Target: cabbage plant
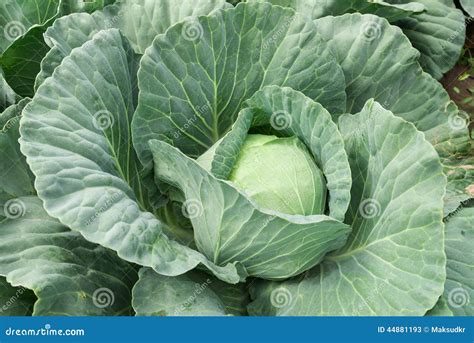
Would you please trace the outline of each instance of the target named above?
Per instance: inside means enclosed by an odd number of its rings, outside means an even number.
[[[460,111],[436,79],[453,66],[431,58],[425,44],[436,50],[439,46],[408,29],[410,21],[437,23],[437,9],[429,0],[376,2],[351,0],[349,8],[327,0],[324,7],[310,1],[251,1],[234,6],[222,0],[177,1],[165,0],[118,0],[87,8],[60,0],[45,23],[26,21],[30,12],[9,3],[2,12],[23,16],[24,35],[0,46],[10,50],[17,63],[31,67],[20,85],[4,67],[2,93],[6,108],[0,116],[0,298],[10,303],[0,314],[69,315],[473,315],[473,279],[473,162],[467,115]],[[34,66],[14,54],[23,39],[32,38],[40,27],[43,50]],[[462,29],[455,38],[443,41],[457,54],[465,35]],[[461,13],[444,1],[455,17]],[[311,4],[312,11],[301,13],[302,6]]]

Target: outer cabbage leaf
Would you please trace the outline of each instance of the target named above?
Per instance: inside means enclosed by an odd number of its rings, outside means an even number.
[[[86,239],[117,251],[120,257],[128,261],[152,267],[158,272],[167,275],[179,275],[193,268],[201,262],[205,264],[226,281],[236,283],[240,279],[234,266],[216,267],[197,252],[168,239],[163,233],[163,224],[144,209],[149,208],[146,184],[140,176],[139,162],[134,153],[130,136],[130,124],[134,110],[136,61],[134,51],[116,29],[100,31],[93,39],[71,53],[55,71],[53,77],[49,78],[39,88],[31,103],[25,108],[21,122],[21,148],[36,179],[35,187],[48,213],[69,227],[80,232]]]
[[[95,35],[98,31],[111,27],[110,23],[102,12],[98,11],[92,14],[84,13],[75,13],[55,20],[52,26],[47,29],[44,36],[46,42],[51,48],[41,62],[41,69],[36,77],[35,84],[36,91],[40,85],[49,77],[53,74],[55,68],[59,66],[64,58],[70,54],[73,49],[81,46]]]
[[[470,199],[474,198],[474,157],[461,160],[449,160],[450,164],[445,165],[445,172],[448,178],[447,190],[446,190],[444,210],[444,216],[448,216],[456,210],[462,204],[466,204]]]
[[[9,86],[4,77],[3,69],[2,69],[0,65],[0,112],[5,110],[8,107],[12,105],[16,102],[17,98],[16,94],[10,86]]]
[[[424,70],[431,74],[434,78],[439,79],[455,65],[461,53],[465,37],[465,30],[464,17],[461,11],[456,9],[452,0],[441,1],[437,0],[389,0],[383,1],[357,0],[268,0],[272,3],[292,8],[312,19],[317,19],[328,16],[338,16],[349,13],[373,14],[386,19],[395,25],[399,26],[409,38],[413,46],[421,52],[420,62]],[[260,2],[267,0],[252,0]],[[374,26],[368,29],[373,30]]]
[[[427,312],[426,315],[429,316],[453,316],[453,312],[450,309],[448,305],[444,296],[441,296],[438,301],[434,308]]]
[[[105,6],[113,4],[116,0],[61,0],[61,14],[69,14],[73,13],[86,12],[91,13],[97,10],[104,8]]]
[[[230,6],[223,0],[212,0],[182,1],[178,2],[171,0],[120,0],[114,5],[108,6],[102,11],[97,11],[91,14],[77,13],[59,19],[46,31],[45,38],[51,49],[41,64],[41,71],[36,80],[36,88],[43,83],[46,78],[52,75],[53,71],[61,62],[63,58],[69,55],[72,49],[80,46],[90,39],[100,30],[114,28],[120,29],[123,35],[128,38],[136,53],[143,54],[146,48],[150,46],[156,35],[165,32],[167,28],[186,17],[207,14],[216,9]]]
[[[226,314],[224,305],[217,294],[208,288],[207,281],[203,284],[196,283],[186,274],[175,277],[168,277],[157,274],[151,269],[142,269],[140,272],[140,279],[133,289],[133,306],[138,316],[221,316]]]
[[[250,301],[250,295],[248,291],[248,285],[245,283],[240,283],[236,285],[232,285],[224,282],[221,282],[215,278],[211,278],[210,288],[217,294],[218,294],[225,307],[227,315],[242,316],[248,316],[247,310],[247,306]],[[197,280],[202,280],[206,275],[201,273]]]
[[[460,0],[462,7],[471,17],[474,17],[474,1],[472,0]]]
[[[12,105],[0,115],[0,127],[4,127],[0,132],[0,192],[1,196],[0,203],[0,215],[2,215],[4,202],[11,198],[27,195],[34,194],[35,190],[33,184],[34,178],[27,165],[25,157],[21,154],[20,147],[18,143],[19,136],[19,130],[20,114],[24,107],[29,101],[29,99],[25,99],[16,105]]]
[[[23,97],[31,97],[34,93],[34,76],[41,70],[41,61],[47,53],[49,49],[43,38],[45,27],[39,26],[31,29],[22,37],[16,40],[4,53],[0,59],[0,65],[4,72],[4,76],[6,80],[15,93]]]
[[[469,147],[467,124],[462,119],[456,106],[450,99],[447,93],[439,83],[423,71],[418,63],[419,52],[413,48],[407,38],[398,28],[390,26],[386,20],[372,15],[348,14],[338,17],[326,17],[315,21],[319,33],[328,41],[344,71],[347,86],[346,90],[348,99],[346,112],[353,113],[359,112],[369,98],[373,98],[396,115],[415,124],[418,129],[423,132],[443,158],[458,152],[465,152]]]
[[[60,0],[4,0],[0,5],[0,25],[4,34],[0,38],[0,65],[4,72],[5,79],[13,90],[20,96],[33,96],[34,77],[40,70],[40,62],[48,51],[48,47],[43,39],[43,34],[50,23],[59,14],[59,6]]]
[[[230,285],[216,279],[202,272],[194,271],[175,277],[169,277],[160,275],[148,268],[142,268],[139,273],[139,280],[133,289],[133,306],[138,316],[206,316],[241,315],[245,314],[245,307],[248,301],[248,294],[244,284]]]
[[[155,176],[159,182],[165,182],[180,189],[184,193],[185,201],[194,230],[195,241],[198,248],[208,259],[219,265],[237,262],[244,266],[248,275],[269,279],[284,279],[298,274],[316,265],[327,252],[334,250],[343,245],[348,233],[348,227],[335,219],[321,215],[306,216],[298,215],[288,215],[265,209],[261,209],[244,194],[225,181],[217,179],[195,161],[165,142],[152,139],[150,146],[154,156]]]
[[[8,283],[4,277],[0,277],[0,316],[26,316],[31,315],[33,309],[33,305],[36,300],[33,292],[22,287],[13,287]]]
[[[447,268],[447,277],[445,286],[444,295],[449,307],[454,315],[474,316],[474,218],[474,208],[462,208],[453,216],[449,217],[446,223],[446,242]]]
[[[148,167],[152,158],[147,143],[152,139],[160,139],[172,144],[189,156],[196,157],[202,154],[230,130],[244,101],[265,85],[275,85],[288,86],[298,90],[336,113],[343,113],[345,106],[344,79],[341,71],[326,43],[319,36],[313,24],[291,10],[265,3],[241,3],[234,8],[217,11],[208,16],[176,24],[163,35],[158,36],[142,58],[139,73],[139,85],[140,89],[139,104],[133,123],[134,145],[143,164]]]
[[[12,126],[12,124],[7,125],[7,123],[12,119],[16,117],[18,121],[23,109],[30,100],[31,99],[22,99],[18,104],[10,106],[1,113],[0,114],[0,128],[4,131],[9,130]]]
[[[0,26],[4,34],[0,35],[0,56],[19,38],[24,35],[31,28],[41,26],[48,22],[52,18],[58,14],[60,0],[3,0],[0,4]]]
[[[314,20],[323,17],[331,15],[336,16],[356,12],[367,14],[373,14],[387,19],[392,22],[409,16],[414,13],[419,13],[425,11],[425,6],[418,2],[412,2],[405,4],[391,4],[385,1],[355,0],[294,0],[250,0],[250,2],[261,2],[266,1],[276,5],[290,7]]]
[[[253,114],[247,110],[238,116],[231,129],[227,134],[197,159],[198,163],[204,168],[212,173],[216,178],[228,180],[246,138],[253,122]]]
[[[5,217],[0,220],[0,275],[7,275],[11,283],[31,288],[38,294],[39,300],[36,304],[34,314],[54,314],[82,315],[91,314],[130,314],[130,295],[135,273],[129,266],[112,253],[85,241],[78,233],[73,233],[54,219],[48,216],[42,206],[42,202],[36,197],[24,197],[24,195],[34,194],[33,177],[18,144],[20,115],[24,107],[30,100],[26,99],[8,108],[0,117],[0,124],[4,125],[0,135],[0,216]],[[6,302],[5,314],[29,314],[36,300],[32,292],[22,287],[4,295],[10,295]],[[116,305],[102,307],[98,296],[99,292],[101,297],[110,297],[112,303],[117,295]],[[88,297],[87,293],[95,284],[98,292]],[[94,301],[100,305],[94,307]],[[106,288],[97,288],[101,285]]]
[[[217,9],[232,7],[223,0],[201,0],[185,1],[163,0],[118,0],[116,6],[108,7],[106,13],[115,27],[119,28],[124,35],[130,40],[132,46],[137,53],[142,54],[150,46],[157,35],[165,32],[171,26],[185,18],[194,17],[201,15],[206,15]]]
[[[131,290],[136,278],[136,273],[132,267],[111,252],[86,241],[78,233],[72,232],[57,221],[47,215],[42,206],[42,202],[36,197],[20,197],[13,200],[5,211],[10,212],[7,218],[0,221],[0,275],[6,276],[8,282],[15,286],[22,286],[34,291],[38,299],[34,307],[33,315],[127,315],[131,313]]]
[[[460,56],[465,40],[466,25],[463,13],[454,6],[454,1],[450,0],[443,1],[437,0],[416,0],[426,6],[426,11],[397,21],[395,25],[399,26],[410,40],[413,46],[421,52],[420,62],[424,70],[431,74],[435,79],[441,79],[444,73],[454,67]],[[387,2],[395,4],[408,4],[412,0],[386,0]]]
[[[249,313],[255,315],[394,315],[423,315],[434,306],[443,290],[446,258],[444,252],[442,214],[443,198],[446,182],[439,159],[433,148],[413,125],[395,116],[370,100],[359,114],[342,116],[339,125],[345,141],[353,178],[351,202],[345,221],[352,224],[352,231],[345,246],[337,251],[329,254],[322,263],[301,276],[282,283],[257,282],[250,288],[254,302],[249,305]]]

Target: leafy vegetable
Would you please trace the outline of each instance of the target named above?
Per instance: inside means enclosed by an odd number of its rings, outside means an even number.
[[[151,158],[147,142],[152,139],[166,140],[190,156],[196,157],[204,153],[228,131],[235,120],[243,102],[265,85],[289,86],[302,91],[336,113],[343,113],[345,106],[344,79],[340,68],[327,45],[320,37],[312,23],[294,15],[293,11],[266,4],[241,4],[234,9],[225,10],[206,17],[198,17],[195,21],[178,23],[162,36],[158,36],[142,58],[138,76],[140,92],[138,108],[133,120],[134,145],[143,164],[148,164]],[[187,32],[192,29],[198,36],[190,36]]]
[[[7,218],[1,222],[1,232],[0,275],[7,275],[7,281],[15,286],[23,286],[34,291],[38,299],[35,304],[33,315],[125,315],[130,314],[131,288],[135,280],[133,268],[109,251],[84,240],[80,235],[71,231],[45,213],[40,200],[35,197],[21,197],[7,204]]]
[[[4,53],[17,39],[26,34],[29,29],[44,25],[50,19],[57,15],[59,8],[59,0],[36,0],[32,1],[22,0],[4,0],[0,6],[0,25],[3,29],[4,33],[1,37],[0,42],[0,53]]]
[[[400,1],[387,1],[389,2],[381,1],[349,0],[345,1],[331,0],[317,1],[319,0],[271,0],[270,3],[282,6],[290,7],[314,20],[326,16],[336,16],[348,13],[357,12],[367,14],[374,14],[380,17],[386,18],[392,22],[409,16],[415,13],[423,13],[427,8],[419,2],[410,2],[404,3]],[[265,2],[262,0],[249,0],[249,2]]]
[[[208,13],[215,9],[227,7],[224,0],[215,0],[183,1],[179,5],[175,3],[171,4],[166,0],[147,1],[139,0],[120,0],[114,4],[106,7],[101,11],[96,11],[91,14],[81,13],[72,14],[56,20],[52,26],[45,32],[45,41],[52,48],[41,62],[41,70],[36,79],[36,89],[48,77],[52,75],[53,71],[61,62],[63,58],[69,55],[72,49],[79,47],[94,36],[98,31],[113,28],[120,28],[123,35],[127,37],[135,52],[142,54],[152,42],[155,36],[166,31],[171,25],[189,16],[195,16]]]
[[[22,33],[11,39],[0,37],[0,315],[136,315],[140,316],[257,315],[473,315],[474,249],[472,235],[474,182],[472,144],[469,135],[469,117],[457,107],[437,80],[454,65],[465,37],[464,18],[451,0],[375,1],[253,0],[235,5],[222,0],[176,1],[169,0],[9,1],[0,4],[0,26],[19,22]]]
[[[96,0],[92,1],[74,0],[4,0],[0,6],[0,23],[3,33],[0,37],[0,66],[3,70],[4,78],[15,93],[22,97],[34,95],[35,76],[40,70],[42,61],[49,50],[47,38],[43,39],[44,34],[55,19],[71,12],[93,11],[113,2],[112,0]]]
[[[424,70],[437,79],[439,79],[454,66],[459,58],[464,44],[465,32],[464,16],[461,11],[455,8],[453,0],[389,0],[385,1],[355,0],[342,1],[336,0],[268,0],[274,4],[291,7],[312,19],[317,19],[330,16],[339,16],[344,14],[357,12],[365,14],[374,14],[380,17],[385,18],[395,25],[399,26],[415,48],[421,53],[420,63]],[[374,38],[381,34],[381,27],[375,23],[364,26],[365,34]],[[261,2],[263,0],[249,0]]]
[[[435,304],[442,288],[445,277],[441,212],[445,180],[439,160],[433,148],[412,125],[396,117],[376,104],[369,102],[361,112],[354,116],[345,115],[340,119],[339,124],[348,153],[353,179],[351,202],[345,222],[351,224],[352,232],[345,246],[327,256],[323,263],[299,279],[289,281],[273,287],[285,287],[293,300],[280,307],[272,307],[272,287],[266,284],[254,285],[253,296],[256,301],[251,304],[251,312],[255,314],[322,315],[422,315]]]
[[[472,17],[474,17],[474,5],[472,2],[472,0],[460,0],[462,6],[465,11]]]
[[[166,275],[178,275],[193,268],[200,262],[214,266],[199,254],[169,240],[162,232],[162,224],[150,213],[144,210],[150,208],[147,185],[140,178],[140,168],[131,143],[130,124],[134,109],[136,64],[135,55],[130,46],[115,28],[100,32],[80,48],[72,52],[38,90],[36,99],[24,109],[22,123],[22,150],[36,178],[36,189],[44,201],[46,210],[65,224],[80,231],[87,239],[118,251],[119,255],[129,261],[153,267]],[[229,264],[228,268],[216,268],[216,272],[231,282],[238,282],[237,272]],[[76,139],[83,141],[81,145],[75,144]],[[98,217],[94,218],[94,213],[101,213]],[[71,84],[70,79],[78,80]]]
[[[456,107],[439,83],[422,71],[417,61],[418,53],[413,49],[405,36],[398,30],[390,25],[382,19],[369,15],[352,14],[338,17],[330,17],[317,20],[319,30],[335,50],[339,60],[345,72],[348,98],[348,112],[353,113],[360,110],[366,101],[372,97],[395,114],[415,124],[419,130],[423,131],[430,142],[434,145],[441,157],[449,156],[453,154],[466,152],[470,145],[466,135],[466,126]],[[366,29],[373,26],[378,29],[372,32]],[[399,64],[398,68],[389,68],[395,64]],[[378,82],[371,82],[372,78]],[[390,56],[386,57],[389,50]]]
[[[0,111],[4,110],[8,107],[16,102],[17,95],[15,93],[11,88],[6,81],[4,77],[4,74],[2,69],[0,66]]]
[[[326,187],[323,175],[304,145],[298,138],[278,138],[274,136],[256,135],[249,135],[244,142],[239,156],[228,179],[235,183],[238,187],[248,191],[249,196],[253,199],[262,207],[273,209],[283,213],[308,215],[313,214],[320,214],[324,212],[326,201]],[[268,175],[269,169],[273,171],[272,175]]]
[[[133,292],[134,297],[133,306],[138,316],[198,316],[245,315],[248,301],[248,293],[244,284],[236,285],[231,285],[220,281],[204,273],[193,271],[187,274],[176,277],[168,277],[157,274],[152,269],[142,268],[139,273],[140,279],[135,286]]]
[[[32,311],[32,307],[35,298],[32,292],[22,287],[14,288],[7,282],[5,278],[0,277],[0,304],[3,304],[0,308],[0,315],[7,316],[20,316],[31,315]]]
[[[416,0],[426,6],[426,11],[400,20],[395,24],[400,27],[410,40],[415,48],[420,51],[421,55],[420,62],[421,66],[436,79],[441,79],[442,75],[451,69],[456,63],[460,56],[464,41],[466,26],[464,22],[465,18],[460,10],[456,9],[452,0],[447,1],[429,0]],[[397,3],[407,3],[407,0],[391,0],[388,2]]]
[[[445,198],[444,215],[447,216],[456,211],[461,204],[468,204],[469,200],[474,197],[474,161],[471,157],[470,159],[452,160],[445,166],[445,172],[448,178],[448,183]]]
[[[182,190],[186,198],[185,205],[194,228],[194,232],[197,246],[209,259],[222,266],[233,261],[243,265],[248,275],[271,279],[282,279],[292,276],[317,264],[325,253],[342,245],[348,232],[347,226],[329,217],[318,215],[312,216],[290,215],[259,208],[243,194],[226,182],[216,179],[197,164],[174,148],[161,141],[151,141],[150,145],[155,157],[155,171],[157,178],[175,185]],[[276,256],[271,252],[278,250],[288,252],[281,256]],[[235,216],[235,208],[239,208],[239,216]]]
[[[446,224],[446,252],[448,260],[447,263],[447,278],[443,296],[447,299],[448,306],[454,315],[463,315],[472,316],[474,313],[474,309],[470,302],[474,295],[473,289],[474,261],[472,246],[474,231],[472,224],[474,220],[474,208],[459,209],[459,213],[448,220]]]

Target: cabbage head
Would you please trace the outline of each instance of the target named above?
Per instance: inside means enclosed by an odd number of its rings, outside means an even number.
[[[13,17],[17,26],[9,40],[0,39],[0,297],[9,300],[21,286],[27,290],[22,308],[10,309],[11,313],[42,315],[328,315],[333,316],[474,314],[472,303],[457,304],[455,300],[473,299],[473,156],[467,115],[460,110],[437,80],[455,64],[464,40],[464,17],[451,0],[324,1],[308,0],[252,0],[233,5],[223,0],[107,0],[83,6],[44,0],[50,5],[31,8],[10,0],[0,7],[0,27]],[[36,43],[42,46],[34,56],[29,52]],[[97,301],[113,300],[107,307]]]

